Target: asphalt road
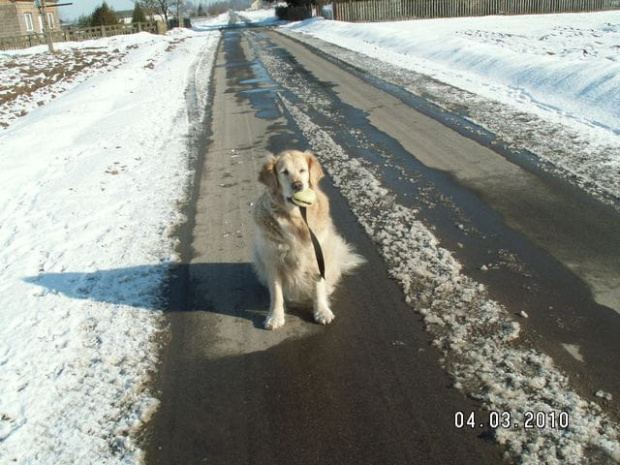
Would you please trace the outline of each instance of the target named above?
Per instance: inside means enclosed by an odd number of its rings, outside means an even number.
[[[423,181],[425,195],[418,208],[448,249],[455,250],[466,271],[489,287],[492,295],[506,305],[526,302],[532,316],[524,324],[532,344],[547,351],[565,371],[574,374],[580,394],[590,398],[595,387],[620,397],[617,358],[620,323],[617,278],[620,274],[619,217],[571,189],[515,163],[417,111],[414,106],[364,78],[363,73],[327,59],[309,48],[270,31],[224,31],[213,76],[210,119],[196,148],[197,179],[194,200],[186,207],[191,222],[180,232],[185,260],[172,284],[167,318],[170,326],[157,383],[162,403],[146,434],[148,463],[155,464],[319,464],[500,463],[503,450],[489,439],[490,431],[456,429],[454,413],[479,411],[481,405],[451,387],[453,382],[440,366],[439,353],[431,347],[420,317],[406,304],[398,286],[388,276],[384,263],[328,177],[323,181],[337,228],[369,262],[355,275],[345,279],[332,304],[337,319],[327,327],[314,324],[309,309],[293,309],[284,328],[272,332],[261,329],[269,298],[252,273],[250,205],[262,189],[256,179],[266,154],[307,145],[279,99],[279,93],[293,94],[317,121],[332,125],[341,142],[362,157],[372,156],[354,145],[349,128],[361,130],[371,142],[390,149],[384,180],[396,193],[412,190],[387,171],[394,165]],[[519,256],[519,266],[505,267],[493,273],[482,273],[480,263],[498,256]],[[270,79],[278,70],[275,57],[292,64],[291,87],[284,88]],[[587,364],[577,361],[561,344],[578,342]],[[464,236],[455,224],[463,222],[478,233]]]

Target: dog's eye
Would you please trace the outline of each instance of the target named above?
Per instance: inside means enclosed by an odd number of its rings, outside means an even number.
[[[289,173],[288,169],[285,169],[281,172],[285,175],[288,175]]]
[[[305,173],[307,170],[305,168],[301,168],[303,169],[300,169],[300,173]]]

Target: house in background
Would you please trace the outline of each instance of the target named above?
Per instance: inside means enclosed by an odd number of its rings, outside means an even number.
[[[115,11],[116,15],[123,24],[132,24],[133,14],[133,10],[122,10],[120,11]],[[152,14],[145,10],[145,14],[147,21],[160,21],[165,22],[165,19],[163,15],[154,13]]]
[[[0,37],[10,37],[31,34],[43,33],[43,18],[40,11],[33,0],[0,0]],[[46,6],[47,14],[45,19],[51,31],[57,31],[61,29],[60,20],[58,13],[58,7],[55,6],[58,0],[46,0]]]

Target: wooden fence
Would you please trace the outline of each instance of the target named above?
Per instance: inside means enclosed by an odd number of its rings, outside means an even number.
[[[351,22],[368,22],[398,20],[422,18],[439,18],[473,16],[537,14],[600,11],[620,9],[620,0],[367,0],[343,2],[336,0],[333,6],[333,15],[335,20]]]
[[[122,24],[84,28],[74,27],[66,28],[51,32],[53,42],[81,41],[119,35],[133,34],[144,31],[157,34],[165,33],[166,29],[164,23],[152,22],[147,22],[143,23]],[[44,34],[38,34],[34,33],[32,34],[10,37],[0,37],[0,50],[22,49],[38,45],[47,45],[46,39]]]

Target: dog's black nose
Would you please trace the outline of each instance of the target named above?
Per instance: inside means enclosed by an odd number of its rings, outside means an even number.
[[[294,191],[294,192],[298,192],[302,190],[303,190],[303,183],[300,181],[296,181],[292,183],[292,187]]]

